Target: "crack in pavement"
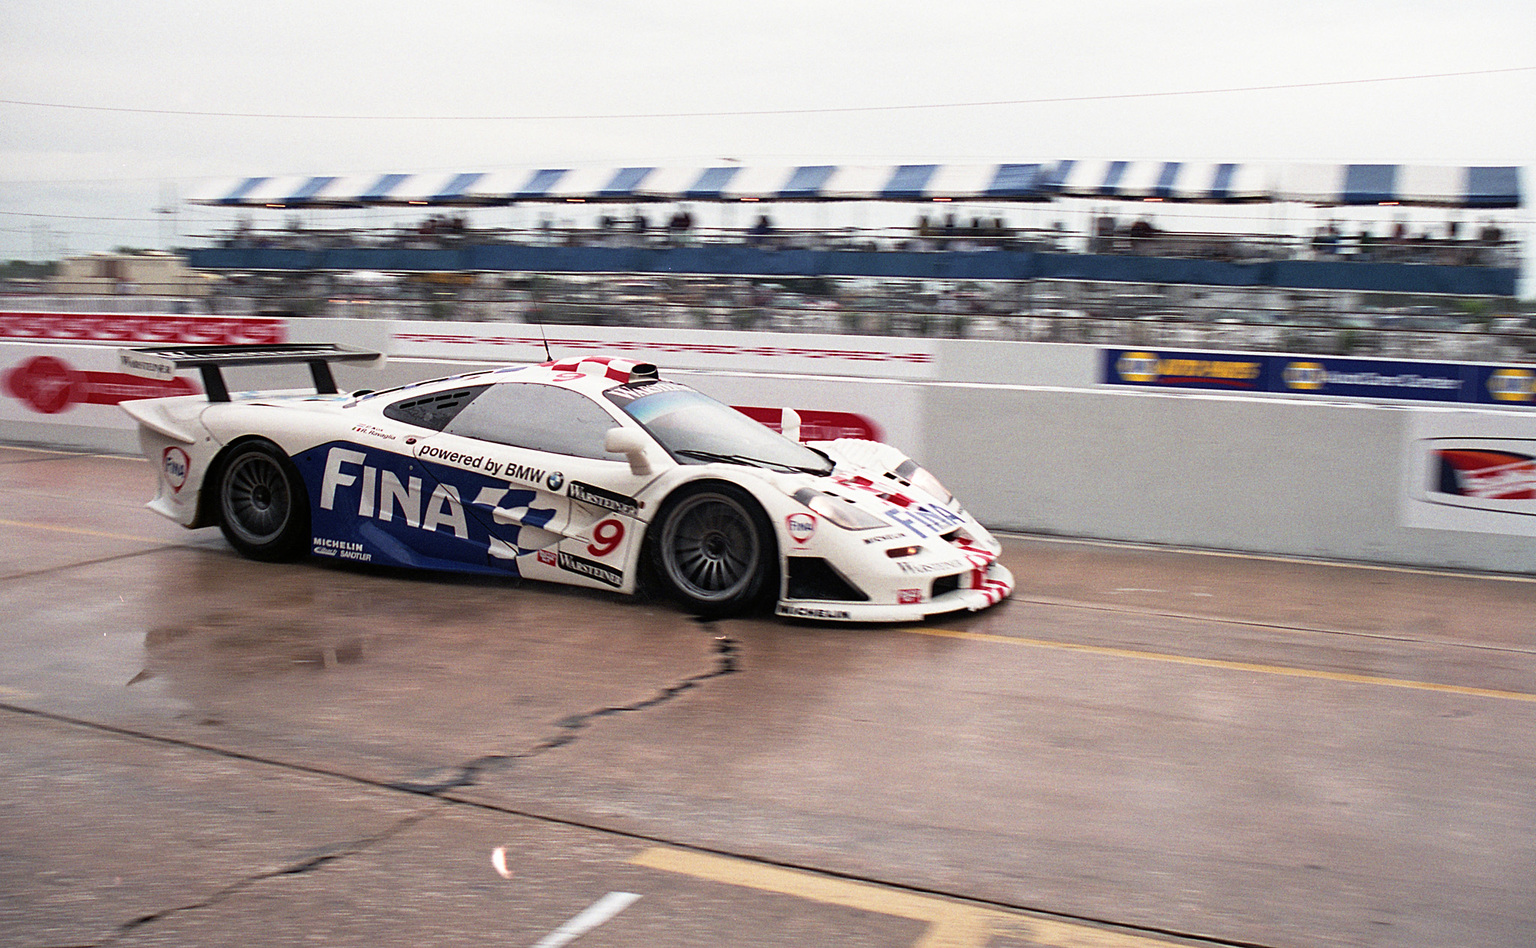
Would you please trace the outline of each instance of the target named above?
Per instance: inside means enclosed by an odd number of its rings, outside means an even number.
[[[212,907],[258,884],[274,879],[311,873],[331,863],[364,853],[378,844],[394,838],[428,817],[431,811],[424,811],[404,817],[377,834],[330,846],[327,851],[273,870],[258,873],[230,884],[198,901],[153,912],[120,924],[116,930],[104,940],[93,944],[89,948],[105,948],[145,927],[183,913]]]
[[[600,719],[624,713],[644,711],[668,702],[710,680],[739,672],[739,643],[728,635],[713,634],[714,667],[663,687],[649,697],[627,705],[611,706],[565,717],[555,722],[557,732],[522,752],[485,755],[458,766],[437,769],[437,773],[449,772],[445,778],[435,782],[407,780],[374,785],[442,800],[441,806],[458,802],[445,797],[450,791],[471,786],[486,772],[566,746],[577,740],[581,732]],[[379,833],[327,846],[325,850],[309,857],[235,881],[199,900],[155,911],[124,922],[102,940],[74,945],[69,948],[107,948],[151,925],[191,911],[211,908],[266,881],[311,873],[335,862],[359,855],[409,829],[436,812],[438,804],[398,820]],[[712,633],[715,622],[706,616],[695,619]],[[20,713],[38,713],[21,708],[13,708]]]
[[[739,643],[729,636],[717,634],[713,636],[713,651],[716,656],[715,667],[666,686],[650,697],[628,705],[606,707],[565,717],[555,722],[558,732],[523,751],[513,753],[484,755],[459,765],[436,769],[430,773],[444,775],[438,780],[402,780],[387,784],[390,788],[430,796],[436,796],[473,786],[482,775],[489,771],[535,757],[575,742],[583,730],[602,718],[625,713],[644,711],[665,703],[709,680],[738,672]],[[700,616],[696,621],[713,631],[713,620]]]

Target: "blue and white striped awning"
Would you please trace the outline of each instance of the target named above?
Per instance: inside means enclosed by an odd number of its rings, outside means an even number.
[[[551,167],[454,173],[248,177],[213,184],[189,198],[193,203],[242,207],[436,206],[441,207],[499,206],[533,202],[634,203],[648,201],[971,201],[988,202],[1047,201],[1061,198],[1229,203],[1287,201],[1332,205],[1405,204],[1479,208],[1520,207],[1519,168],[1344,164],[1271,165],[1229,162],[1064,160],[1060,161],[980,164],[819,164],[764,166],[724,163],[702,166]]]
[[[1377,164],[1293,164],[1279,167],[1276,188],[1279,199],[1323,205],[1349,206],[1390,204],[1483,208],[1511,208],[1520,206],[1519,168],[1512,166],[1444,166]]]
[[[734,164],[689,167],[549,168],[462,173],[252,177],[214,183],[190,197],[192,203],[225,206],[292,208],[339,206],[491,206],[533,202],[628,203],[646,201],[926,201],[930,200],[1043,201],[1053,196],[1043,187],[1054,164],[1037,162],[976,165],[911,164],[895,165],[832,165],[761,166]]]
[[[1054,194],[1068,197],[1224,203],[1262,202],[1272,200],[1273,193],[1269,176],[1263,166],[1253,164],[1168,161],[1061,161],[1054,166],[1047,188]]]

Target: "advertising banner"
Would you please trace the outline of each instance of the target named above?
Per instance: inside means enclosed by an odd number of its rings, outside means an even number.
[[[117,405],[131,399],[193,394],[201,389],[186,376],[154,381],[120,371],[116,346],[0,342],[0,440],[96,450],[132,451],[138,443],[133,422]]]
[[[538,362],[588,354],[605,354],[652,362],[664,369],[698,369],[900,379],[929,378],[936,368],[935,339],[744,332],[717,330],[708,332],[632,327],[603,327],[515,324],[451,324],[403,321],[395,323],[390,353],[398,356],[516,362]]]
[[[1420,363],[1362,359],[1269,357],[1277,376],[1273,391],[1290,394],[1308,394],[1343,397],[1451,402],[1474,401],[1474,366],[1446,363]]]
[[[1102,349],[1101,378],[1103,384],[1164,389],[1190,389],[1350,398],[1512,406],[1533,404],[1536,372],[1520,366],[1331,357],[1233,353],[1201,351],[1110,349]]]
[[[42,415],[53,415],[65,412],[75,405],[115,405],[126,400],[193,394],[200,389],[186,378],[174,376],[164,380],[150,380],[116,371],[99,371],[77,367],[56,355],[32,355],[3,368],[3,392],[27,411]]]
[[[1536,536],[1536,417],[1457,411],[1415,411],[1405,437],[1402,494],[1403,522],[1408,527]]]
[[[0,312],[0,339],[20,341],[52,341],[74,343],[143,343],[231,345],[281,343],[287,341],[287,322],[284,318],[244,316],[198,316],[163,314],[115,314]]]
[[[1105,349],[1102,381],[1110,384],[1157,388],[1203,389],[1236,392],[1262,392],[1271,390],[1270,364],[1266,356],[1201,351],[1181,352]]]

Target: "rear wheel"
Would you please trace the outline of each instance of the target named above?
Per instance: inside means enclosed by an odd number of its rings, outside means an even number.
[[[262,440],[252,440],[232,449],[221,466],[216,487],[220,526],[227,540],[243,555],[257,560],[278,561],[295,559],[306,552],[310,539],[308,499],[301,477],[291,461],[275,444]]]
[[[690,607],[713,615],[745,612],[760,602],[777,574],[777,549],[770,526],[760,507],[746,492],[725,483],[687,490],[669,501],[652,535],[652,558],[661,580],[674,596]]]

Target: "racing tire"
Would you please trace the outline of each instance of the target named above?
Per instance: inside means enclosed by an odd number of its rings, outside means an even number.
[[[682,490],[668,500],[651,535],[651,563],[662,586],[678,601],[706,616],[738,615],[761,605],[767,591],[776,589],[778,570],[777,544],[767,517],[749,493],[725,483]]]
[[[245,557],[274,562],[297,559],[306,553],[311,539],[308,498],[301,476],[289,458],[275,445],[265,440],[253,440],[237,445],[227,454],[220,466],[216,486],[216,502],[221,530],[230,544]]]

